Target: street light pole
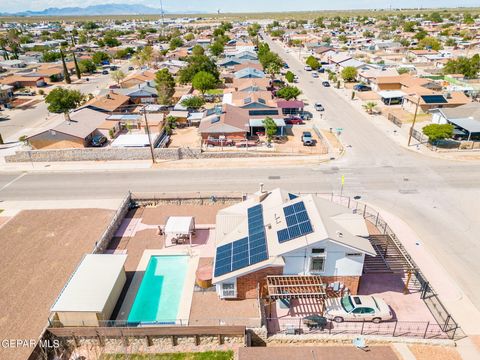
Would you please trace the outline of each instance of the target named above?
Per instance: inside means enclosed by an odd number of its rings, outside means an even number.
[[[154,154],[153,145],[151,140],[150,131],[148,123],[146,107],[146,105],[143,109],[144,118],[146,126],[147,133],[151,155],[152,163],[155,164],[155,158]]]
[[[411,140],[415,125],[418,112],[419,105],[420,99],[420,97],[418,97],[416,104],[415,112],[414,117],[411,128],[410,129],[408,142],[408,146],[410,146]]]

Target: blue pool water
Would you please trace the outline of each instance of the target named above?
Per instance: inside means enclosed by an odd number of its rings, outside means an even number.
[[[128,322],[174,322],[177,318],[178,309],[183,289],[188,260],[188,256],[151,256],[143,278],[128,317]]]

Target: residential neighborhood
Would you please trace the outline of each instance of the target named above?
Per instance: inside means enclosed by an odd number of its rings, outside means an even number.
[[[351,359],[424,360],[432,358],[462,360],[479,359],[480,349],[479,223],[480,138],[480,9],[466,2],[454,8],[439,8],[435,3],[368,9],[304,1],[295,6],[272,2],[240,4],[175,4],[169,1],[109,4],[72,2],[72,8],[55,0],[22,9],[13,3],[0,12],[0,240],[1,244],[0,359],[18,360],[203,359]]]

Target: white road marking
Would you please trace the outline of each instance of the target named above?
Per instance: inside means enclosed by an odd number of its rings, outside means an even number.
[[[24,176],[28,174],[25,172],[21,174],[6,184],[2,187],[1,186],[0,191],[4,190],[5,189],[11,185],[15,182],[20,179]]]

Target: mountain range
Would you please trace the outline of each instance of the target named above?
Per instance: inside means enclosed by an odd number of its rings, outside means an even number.
[[[94,5],[82,8],[83,7],[72,7],[56,8],[58,7],[49,8],[39,11],[26,11],[14,13],[0,13],[0,16],[76,16],[87,16],[110,15],[131,15],[160,14],[161,12],[160,8],[156,8],[138,4],[139,5],[123,4],[102,4],[98,5]],[[200,13],[198,12],[190,11],[182,13]],[[169,12],[164,10],[164,14]]]

